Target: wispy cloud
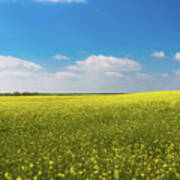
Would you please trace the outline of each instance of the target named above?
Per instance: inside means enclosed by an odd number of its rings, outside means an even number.
[[[169,74],[168,73],[164,73],[159,75],[164,78],[169,77]]]
[[[28,72],[20,70],[3,70],[5,71],[0,71],[0,77],[29,77],[33,76],[33,73],[32,72]]]
[[[35,63],[25,60],[18,58],[17,58],[10,56],[0,56],[0,77],[12,77],[10,76],[17,77],[28,77],[34,74],[32,73],[35,71],[37,71],[43,69],[41,66]]]
[[[180,75],[180,69],[175,72],[176,75]]]
[[[174,56],[174,60],[180,60],[180,52],[177,52]]]
[[[68,78],[68,79],[71,78],[69,79],[73,78],[77,78],[80,76],[78,74],[71,72],[57,72],[56,75],[56,77],[65,79]]]
[[[163,51],[157,52],[159,51],[156,51],[150,55],[153,57],[160,58],[165,58],[166,57],[164,52]]]
[[[144,73],[137,73],[136,76],[137,78],[142,79],[147,79],[151,78],[151,75]]]
[[[56,55],[51,58],[58,60],[70,60],[70,58],[66,56],[59,54]]]
[[[125,77],[122,73],[116,72],[105,72],[106,76],[110,77],[123,78]]]
[[[28,61],[18,58],[17,58],[10,56],[0,56],[0,69],[19,69],[24,68],[22,69],[26,68],[24,69],[39,70],[43,68],[39,65],[35,63]]]

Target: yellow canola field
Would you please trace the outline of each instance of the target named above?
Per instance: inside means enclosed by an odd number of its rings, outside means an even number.
[[[56,180],[60,179],[75,180],[147,180],[176,180],[180,179],[180,96],[180,92],[175,91],[163,92],[141,93],[122,95],[85,95],[63,96],[45,96],[13,97],[0,97],[0,179],[15,180]]]

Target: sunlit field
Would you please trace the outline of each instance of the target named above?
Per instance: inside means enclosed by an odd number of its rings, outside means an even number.
[[[56,180],[60,179],[75,180],[94,180],[98,179],[111,180],[154,180],[173,180],[180,179],[180,96],[180,92],[155,92],[153,93],[146,93],[123,95],[90,95],[68,96],[42,96],[20,97],[0,97],[0,179],[25,180],[23,179],[36,180]]]

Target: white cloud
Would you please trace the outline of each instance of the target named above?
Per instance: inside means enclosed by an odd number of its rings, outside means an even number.
[[[42,69],[43,68],[39,65],[35,63],[24,60],[23,59],[17,58],[10,56],[0,56],[0,77],[29,77],[33,75],[34,71],[37,71]]]
[[[113,77],[122,78],[126,77],[124,75],[118,72],[105,72],[105,74],[109,77]]]
[[[153,57],[160,58],[165,58],[165,53],[163,51],[157,52],[159,51],[156,51],[150,55]]]
[[[81,76],[75,79],[73,78],[68,78],[69,75],[65,74],[58,74],[61,76],[57,78],[57,74],[51,74],[39,72],[33,76],[25,78],[17,77],[0,77],[0,92],[19,91],[42,92],[63,92],[67,93],[76,92],[94,92],[98,93],[107,92],[111,93],[114,92],[135,92],[146,91],[169,90],[176,90],[180,89],[180,75],[175,78],[162,78],[159,76],[153,76],[149,79],[136,78],[135,74],[128,75],[128,81],[127,78],[120,78],[108,77],[104,74],[101,78],[100,76],[89,77],[89,75]]]
[[[38,64],[9,56],[0,56],[0,92],[16,91],[47,92],[97,92],[131,92],[148,91],[165,90],[180,89],[180,76],[170,76],[170,74],[168,78],[161,78],[163,77],[167,77],[167,74],[163,74],[151,75],[141,72],[141,65],[137,62],[133,60],[126,58],[120,58],[108,56],[98,55],[100,56],[90,56],[83,60],[75,62],[73,66],[68,66],[61,72],[49,73],[45,71],[41,71],[42,67]],[[175,73],[180,75],[180,69]]]
[[[180,69],[175,72],[176,75],[180,75]]]
[[[142,79],[147,79],[151,78],[151,75],[144,73],[137,73],[136,76],[137,78]]]
[[[12,70],[14,71],[10,70],[12,71],[8,70],[10,71],[4,70],[6,71],[0,71],[0,77],[30,77],[34,75],[30,72],[20,71],[16,71]]]
[[[43,68],[39,65],[32,62],[31,62],[21,59],[10,56],[0,56],[0,70],[3,69],[23,69],[38,70],[42,69]]]
[[[62,79],[67,78],[76,78],[80,76],[75,73],[71,72],[57,72],[56,75],[56,77],[60,78],[64,78]]]
[[[92,72],[90,73],[97,72],[111,72],[116,71],[120,72],[127,71],[127,72],[132,71],[137,71],[141,70],[141,65],[135,61],[127,58],[120,58],[109,56],[97,55],[99,56],[91,55],[93,56],[89,56],[87,59],[79,61],[76,61],[75,65],[71,66],[68,66],[68,69],[72,71],[77,71]]]
[[[35,0],[33,1],[40,2],[45,2],[58,3],[83,3],[87,1],[85,0]]]
[[[177,52],[174,57],[175,60],[180,60],[180,52]]]
[[[51,58],[58,60],[69,60],[70,58],[66,56],[59,54],[56,55]]]
[[[164,77],[164,78],[169,76],[169,74],[165,73],[159,75],[162,77]]]

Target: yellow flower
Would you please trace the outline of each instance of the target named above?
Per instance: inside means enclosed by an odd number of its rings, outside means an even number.
[[[71,174],[76,174],[75,170],[73,166],[71,166],[70,171]]]
[[[49,165],[52,165],[53,163],[53,161],[49,161]]]
[[[95,162],[97,160],[93,157],[91,157],[91,161]]]
[[[32,163],[30,163],[30,168],[33,168],[34,166],[34,164]]]
[[[149,171],[151,171],[151,168],[149,167],[146,169]]]
[[[96,164],[94,167],[94,169],[99,169],[98,165]]]
[[[155,160],[156,165],[159,161],[159,159],[155,159]]]
[[[79,171],[78,174],[81,175],[83,174],[83,171]]]
[[[180,174],[178,173],[175,174],[177,178],[180,178]]]
[[[21,180],[23,179],[19,176],[15,179],[17,180]]]
[[[58,173],[58,176],[62,178],[66,177],[64,176],[66,175],[62,173]]]
[[[119,179],[119,170],[115,169],[114,171],[114,175],[115,179]]]
[[[11,180],[11,176],[7,171],[4,175],[5,178],[9,180],[10,178]]]
[[[118,169],[120,167],[117,165],[115,165],[115,168]]]
[[[39,170],[38,175],[41,175],[42,173],[42,171],[40,171]]]
[[[94,173],[94,174],[98,174],[99,172],[99,170],[95,170]]]

